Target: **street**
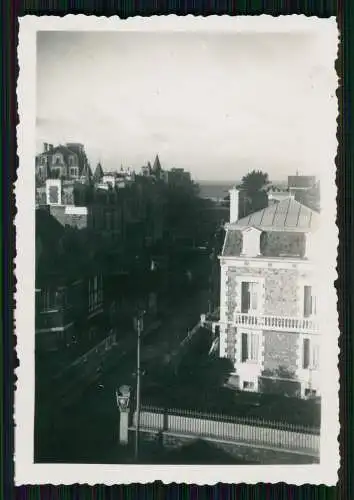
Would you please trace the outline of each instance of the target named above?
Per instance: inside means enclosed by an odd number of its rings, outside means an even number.
[[[118,444],[119,414],[115,398],[115,391],[120,385],[127,384],[134,388],[136,367],[136,349],[111,353],[108,357],[116,356],[116,363],[112,363],[112,359],[107,359],[103,365],[101,377],[85,390],[75,395],[75,400],[72,404],[65,406],[58,402],[58,407],[52,406],[51,411],[44,416],[38,416],[35,445],[35,453],[36,461],[71,462],[117,463],[125,459],[126,451],[121,449]],[[161,364],[172,351],[176,350],[187,333],[200,320],[200,314],[206,311],[208,306],[208,291],[196,291],[191,297],[185,297],[172,313],[170,317],[165,319],[162,325],[142,340],[141,348],[142,368],[152,364],[156,365]],[[142,377],[142,391],[149,376],[148,369],[146,375]]]

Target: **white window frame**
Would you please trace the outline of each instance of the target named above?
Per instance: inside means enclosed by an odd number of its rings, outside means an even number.
[[[316,291],[316,288],[310,280],[306,281],[307,280],[302,280],[300,283],[299,311],[299,315],[301,318],[305,318],[304,314],[305,304],[305,288],[306,286],[311,287],[311,295],[312,299],[311,314],[308,316],[306,316],[306,319],[311,319],[316,317],[317,315],[317,306],[318,308],[317,299],[318,295]]]
[[[250,309],[248,313],[242,313],[244,314],[257,315],[262,314],[264,310],[265,280],[263,277],[253,277],[251,274],[247,276],[236,277],[237,283],[236,292],[237,290],[237,297],[236,312],[241,314],[242,310],[242,283],[253,283],[257,284],[258,288],[257,297],[257,309],[253,310]]]
[[[304,370],[318,371],[320,366],[320,344],[318,338],[311,335],[303,335],[301,341],[301,369]],[[306,369],[304,366],[304,346],[305,340],[309,340],[309,365]],[[317,360],[315,364],[315,362],[317,356]]]
[[[239,327],[237,331],[238,341],[238,346],[236,346],[237,352],[237,362],[243,365],[259,365],[261,362],[262,337],[262,331],[253,330],[247,329],[239,329]],[[243,361],[242,342],[243,335],[247,335],[247,348],[248,350],[247,355],[247,359]],[[252,337],[257,339],[257,353],[254,358],[250,358],[249,353],[250,355],[252,341],[251,340]]]

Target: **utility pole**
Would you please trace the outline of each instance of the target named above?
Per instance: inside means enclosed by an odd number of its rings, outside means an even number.
[[[136,319],[137,341],[137,360],[136,383],[136,421],[135,444],[135,460],[138,461],[139,449],[139,438],[140,416],[140,410],[141,388],[141,358],[140,354],[141,338],[141,333],[143,328],[142,319],[143,313],[139,312]]]

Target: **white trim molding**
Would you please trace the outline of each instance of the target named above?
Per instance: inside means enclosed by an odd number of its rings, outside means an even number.
[[[259,387],[259,377],[261,376],[263,361],[263,350],[264,346],[263,333],[261,330],[238,328],[236,334],[236,353],[234,365],[236,373],[239,377],[239,386],[241,390],[253,391],[257,392]],[[242,334],[245,334],[249,336],[255,336],[257,339],[257,359],[253,360],[249,360],[242,362]],[[246,383],[250,384],[250,387],[244,387],[245,382]]]
[[[247,258],[244,256],[237,257],[219,256],[220,261],[222,265],[226,265],[229,267],[234,267],[238,268],[242,267],[246,267],[254,269],[264,269],[268,268],[279,269],[297,269],[303,271],[309,271],[313,269],[313,264],[311,261],[303,259],[281,258],[267,258],[261,257]]]
[[[307,334],[301,334],[298,336],[297,347],[298,351],[297,360],[297,368],[296,372],[301,388],[301,396],[302,398],[306,397],[307,390],[311,391],[315,391],[318,396],[321,392],[320,369],[320,348],[321,340],[320,336],[316,336]],[[305,369],[303,365],[304,361],[303,349],[304,349],[304,340],[309,340],[309,366]]]
[[[242,296],[241,298],[242,290],[242,283],[254,283],[258,285],[257,296],[257,310],[251,310],[246,314],[251,314],[260,315],[264,311],[265,295],[265,277],[255,277],[251,275],[238,275],[235,277],[236,285],[236,296],[238,300],[236,302],[236,308],[233,312],[233,317],[237,313],[241,313],[242,301]]]

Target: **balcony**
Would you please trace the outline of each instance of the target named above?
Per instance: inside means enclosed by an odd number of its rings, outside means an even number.
[[[56,331],[65,330],[70,324],[73,320],[73,312],[71,306],[64,309],[60,308],[38,312],[36,314],[36,328],[37,332],[52,331]]]
[[[281,316],[259,315],[240,313],[236,313],[234,317],[234,326],[240,326],[250,328],[258,328],[264,330],[283,331],[301,333],[315,333],[318,329],[318,324],[315,318],[300,318]]]

